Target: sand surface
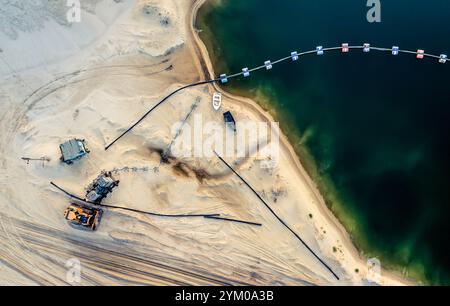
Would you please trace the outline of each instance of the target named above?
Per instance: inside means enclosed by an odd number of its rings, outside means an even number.
[[[86,1],[80,24],[67,25],[62,20],[63,8],[41,8],[34,22],[13,33],[0,23],[0,59],[3,63],[0,76],[0,285],[68,284],[66,261],[78,257],[82,267],[81,285],[105,284],[210,285],[326,285],[367,284],[368,266],[353,246],[347,234],[330,212],[284,136],[281,142],[279,166],[270,170],[260,168],[261,159],[251,157],[239,161],[228,159],[269,204],[339,276],[339,281],[280,223],[249,189],[216,158],[175,158],[161,165],[159,152],[166,149],[172,141],[172,125],[186,117],[196,99],[201,98],[194,115],[201,114],[204,121],[223,121],[222,114],[211,107],[212,93],[221,89],[211,85],[204,85],[186,90],[175,95],[108,151],[104,147],[151,107],[170,92],[184,85],[208,78],[213,72],[205,49],[192,26],[196,11],[202,1],[187,0],[113,1]],[[85,194],[85,188],[101,171],[115,169],[120,184],[104,203],[167,214],[220,214],[227,217],[262,223],[262,227],[198,218],[162,218],[114,209],[105,209],[102,223],[96,232],[81,231],[69,226],[62,215],[71,200],[49,185],[53,181],[81,196]],[[273,121],[252,101],[223,93],[222,109],[232,111],[238,121]],[[88,157],[68,166],[59,161],[59,144],[73,137],[86,139],[91,151]],[[397,275],[383,271],[378,284],[388,285],[409,283]],[[28,17],[11,10],[8,14],[24,25]],[[24,162],[21,157],[41,158],[50,157],[50,162]]]

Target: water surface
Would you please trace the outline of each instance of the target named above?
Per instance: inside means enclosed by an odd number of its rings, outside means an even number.
[[[329,206],[349,230],[357,246],[369,256],[378,256],[385,267],[394,267],[409,276],[434,284],[450,284],[450,189],[449,183],[450,161],[450,62],[443,66],[430,59],[418,60],[412,55],[393,56],[388,53],[363,54],[360,50],[352,50],[350,54],[328,53],[321,57],[313,56],[302,57],[297,63],[288,62],[275,66],[271,72],[262,71],[252,74],[251,78],[233,81],[224,89],[255,98],[259,102],[275,111],[284,131],[288,134],[308,171],[319,184]],[[382,23],[370,24],[366,19],[366,1],[356,0],[339,1],[321,0],[302,1],[286,0],[229,0],[218,3],[212,0],[201,8],[197,25],[212,57],[217,74],[237,72],[244,67],[258,66],[268,59],[276,59],[289,55],[292,50],[302,51],[314,49],[316,45],[337,46],[344,42],[359,45],[366,41],[375,46],[386,47],[397,45],[404,49],[416,50],[420,48],[434,54],[446,53],[450,55],[450,1],[442,0],[421,1],[417,0],[382,1]]]

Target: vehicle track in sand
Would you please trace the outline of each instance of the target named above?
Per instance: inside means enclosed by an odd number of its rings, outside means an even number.
[[[21,101],[14,101],[6,92],[1,94],[2,101],[0,117],[0,127],[2,131],[0,138],[0,187],[2,191],[1,204],[5,207],[0,217],[0,235],[1,239],[0,262],[10,269],[22,275],[27,279],[36,284],[52,284],[64,282],[48,273],[52,267],[52,261],[50,257],[37,254],[35,246],[28,237],[24,237],[22,232],[17,229],[16,220],[11,218],[12,213],[8,201],[14,201],[14,195],[9,187],[10,181],[15,175],[7,169],[12,169],[18,165],[7,153],[21,126],[26,125],[26,117],[28,112],[35,108],[37,104],[59,90],[75,84],[102,76],[103,72],[108,71],[108,76],[122,76],[129,73],[132,77],[154,75],[173,69],[170,59],[167,58],[154,64],[140,65],[107,65],[82,69],[62,75],[34,90]],[[36,254],[41,257],[36,264],[35,258]],[[84,78],[76,79],[85,74]],[[47,245],[54,248],[57,244],[53,246]]]
[[[94,272],[112,279],[116,283],[176,285],[251,285],[251,284],[206,272],[193,272],[178,267],[167,258],[161,258],[156,255],[144,254],[135,254],[130,250],[123,252],[111,248],[110,243],[105,243],[104,247],[84,242],[79,238],[75,238],[64,232],[52,228],[21,220],[13,219],[18,233],[34,251],[47,260],[54,258],[65,258],[69,259],[74,257],[80,259],[82,267],[90,269],[87,274],[82,273],[83,284],[95,284],[99,282],[90,274]],[[39,284],[48,284],[48,281],[22,270],[22,266],[13,261],[14,268],[27,277],[33,277],[33,281]],[[63,274],[55,284],[64,283]],[[4,233],[0,232],[1,240],[5,239]],[[54,261],[54,264],[65,264]]]

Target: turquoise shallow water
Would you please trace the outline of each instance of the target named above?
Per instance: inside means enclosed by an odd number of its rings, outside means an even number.
[[[392,56],[387,53],[364,53],[354,50],[350,54],[328,53],[321,57],[311,56],[301,58],[298,63],[284,63],[275,67],[271,72],[262,71],[254,74],[249,79],[233,81],[224,89],[253,97],[262,92],[275,110],[284,130],[289,135],[311,174],[320,185],[329,205],[347,227],[358,247],[371,256],[378,256],[384,266],[395,267],[408,275],[432,284],[450,284],[450,193],[449,184],[450,162],[450,62],[443,66],[428,59],[420,61],[411,55]],[[366,21],[366,1],[350,0],[344,1],[316,0],[312,1],[228,0],[219,5],[209,2],[200,11],[197,27],[203,30],[202,36],[212,56],[216,72],[230,73],[288,55],[294,50],[301,51],[314,49],[316,45],[337,46],[344,42],[359,44],[366,42],[382,47],[398,45],[403,49],[415,50],[421,48],[432,54],[450,53],[450,2],[445,0],[420,1],[416,0],[382,1],[382,23],[372,25]]]

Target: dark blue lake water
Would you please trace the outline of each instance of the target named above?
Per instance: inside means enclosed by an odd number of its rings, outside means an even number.
[[[323,56],[309,56],[301,58],[297,63],[287,62],[277,66],[270,72],[263,71],[255,73],[249,79],[232,81],[225,90],[254,97],[262,92],[267,99],[259,98],[259,102],[269,101],[311,175],[320,185],[330,207],[346,226],[358,247],[370,256],[378,256],[384,265],[400,269],[409,276],[433,283],[450,283],[450,62],[444,65],[430,59],[418,60],[412,55],[393,56],[388,53],[364,53],[353,49],[349,54],[327,53]],[[333,1],[329,0],[292,1],[258,0],[227,0],[218,5],[211,1],[201,9],[197,27],[203,30],[202,36],[212,56],[216,73],[230,73],[288,55],[294,50],[301,51],[314,49],[317,45],[338,46],[343,42],[360,45],[365,42],[382,47],[397,45],[402,49],[416,50],[420,48],[432,54],[450,53],[450,1],[444,0],[419,1],[415,0],[381,1],[381,23],[369,23],[366,19],[367,8],[364,0]]]

